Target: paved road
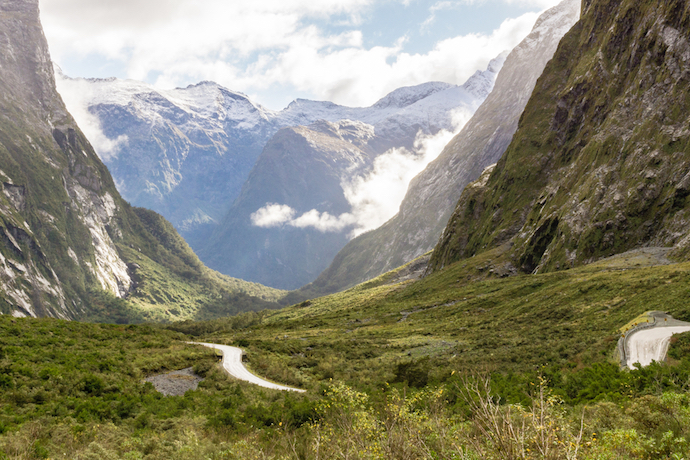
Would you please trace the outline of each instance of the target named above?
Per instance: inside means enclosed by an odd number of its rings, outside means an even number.
[[[188,342],[191,344],[196,344],[220,350],[223,354],[222,366],[232,376],[241,380],[256,384],[263,387],[280,390],[302,392],[306,390],[276,384],[260,378],[251,373],[242,363],[242,351],[240,348],[224,345],[195,342]]]
[[[633,364],[638,362],[643,366],[650,364],[653,360],[657,361],[661,361],[665,358],[672,335],[688,331],[690,331],[690,326],[665,326],[639,330],[632,333],[628,339],[628,347],[627,366],[631,369]]]

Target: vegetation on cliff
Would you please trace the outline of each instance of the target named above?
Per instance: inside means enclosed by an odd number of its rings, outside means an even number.
[[[511,262],[521,271],[532,272],[571,267],[640,246],[676,246],[679,258],[687,254],[688,203],[686,199],[690,169],[688,122],[690,73],[689,49],[690,11],[686,1],[644,2],[621,0],[585,1],[581,21],[567,33],[540,79],[522,116],[513,141],[482,188],[468,191],[461,199],[431,260],[435,269],[510,241]]]

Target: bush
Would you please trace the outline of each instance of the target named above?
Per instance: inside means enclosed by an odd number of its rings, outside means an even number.
[[[429,380],[429,373],[430,367],[428,358],[424,358],[417,361],[410,361],[398,363],[395,372],[395,377],[392,383],[405,383],[411,387],[420,388],[426,386]]]

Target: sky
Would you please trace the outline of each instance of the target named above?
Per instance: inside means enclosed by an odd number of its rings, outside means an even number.
[[[128,78],[147,82],[161,89],[170,89],[209,80],[245,94],[268,108],[279,110],[296,98],[327,100],[350,106],[369,106],[395,88],[433,81],[461,84],[477,70],[485,68],[491,58],[515,46],[530,30],[540,11],[556,4],[557,0],[177,0],[40,0],[41,17],[53,60],[71,77]]]

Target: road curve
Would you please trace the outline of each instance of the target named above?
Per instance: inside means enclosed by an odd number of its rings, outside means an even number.
[[[668,327],[654,327],[633,332],[628,339],[628,352],[627,367],[632,368],[634,363],[640,363],[643,367],[648,365],[653,361],[661,361],[665,358],[672,335],[688,331],[690,331],[690,326],[672,326]]]
[[[224,369],[232,376],[238,379],[246,381],[267,388],[279,390],[301,392],[305,392],[305,390],[276,384],[260,378],[250,372],[242,363],[242,351],[240,348],[224,345],[196,342],[187,342],[191,344],[200,345],[220,350],[223,354],[222,364]]]

